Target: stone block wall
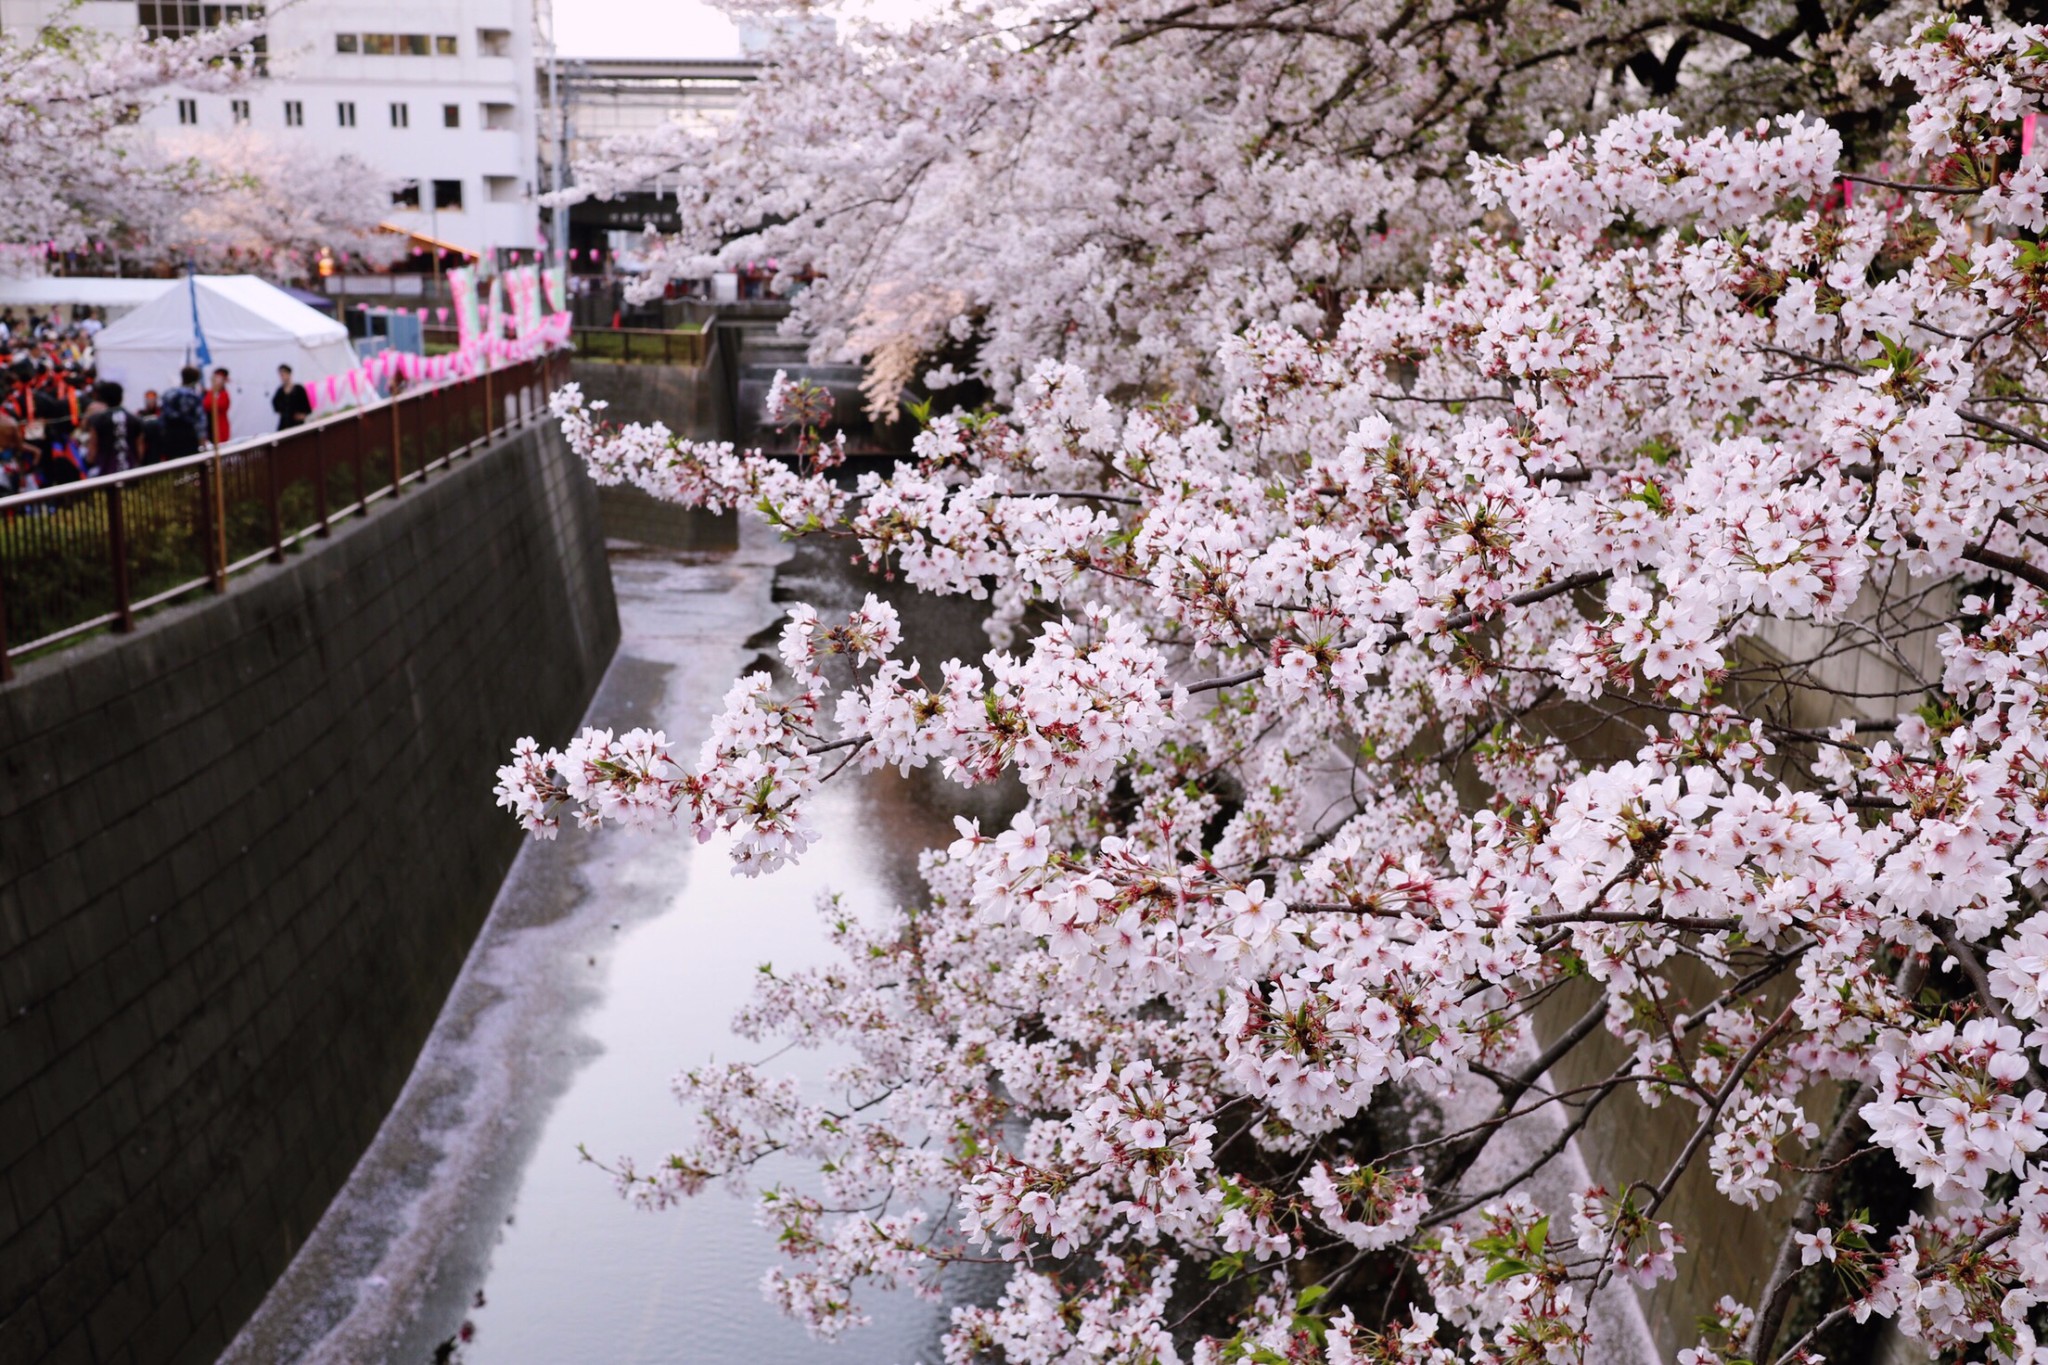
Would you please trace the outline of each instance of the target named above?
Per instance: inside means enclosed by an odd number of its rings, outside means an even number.
[[[0,1362],[210,1362],[265,1294],[350,1171],[403,1084],[520,840],[491,797],[493,770],[520,734],[564,734],[576,724],[617,642],[617,621],[592,489],[554,433],[536,426],[431,477],[287,563],[236,580],[227,594],[155,615],[130,636],[110,636],[29,664],[0,693]]]

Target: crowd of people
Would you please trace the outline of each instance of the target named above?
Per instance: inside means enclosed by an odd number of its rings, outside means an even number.
[[[233,439],[234,426],[228,369],[184,365],[172,387],[144,391],[134,406],[123,384],[97,376],[92,346],[103,320],[82,308],[66,323],[54,315],[19,317],[11,310],[0,312],[0,343],[10,357],[0,377],[0,496],[53,487],[191,455]],[[298,426],[311,415],[311,397],[286,364],[278,366],[279,384],[270,401],[278,431]]]

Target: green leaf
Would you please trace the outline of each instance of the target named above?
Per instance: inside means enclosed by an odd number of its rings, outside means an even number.
[[[1327,1285],[1312,1285],[1302,1290],[1297,1300],[1297,1309],[1305,1311],[1328,1295],[1330,1291]]]
[[[1489,1285],[1510,1277],[1534,1273],[1533,1268],[1520,1260],[1509,1258],[1497,1262],[1490,1268],[1484,1282]]]

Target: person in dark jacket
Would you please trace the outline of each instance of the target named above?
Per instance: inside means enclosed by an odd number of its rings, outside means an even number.
[[[312,407],[309,394],[304,386],[294,381],[292,367],[281,364],[278,368],[279,386],[272,398],[272,406],[278,417],[277,430],[284,431],[299,426],[311,415]]]
[[[175,459],[199,453],[206,416],[200,391],[201,372],[196,366],[185,366],[181,372],[179,385],[165,392],[162,399],[161,419],[164,433],[162,459]]]

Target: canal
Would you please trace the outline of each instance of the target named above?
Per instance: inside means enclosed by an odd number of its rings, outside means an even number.
[[[830,889],[857,911],[913,892],[917,851],[953,837],[947,819],[920,800],[920,788],[887,773],[832,784],[816,812],[827,841],[802,866],[754,881],[732,877],[722,844],[610,830],[525,846],[405,1092],[348,1184],[224,1361],[501,1365],[746,1360],[750,1365],[937,1360],[944,1307],[901,1294],[868,1303],[874,1322],[835,1347],[814,1342],[762,1300],[758,1284],[776,1256],[771,1235],[754,1225],[751,1200],[714,1190],[665,1213],[642,1212],[617,1196],[607,1174],[578,1156],[657,1158],[687,1137],[692,1119],[669,1092],[674,1073],[707,1060],[758,1057],[766,1049],[733,1037],[727,1025],[761,962],[798,968],[829,955],[813,906]],[[737,552],[686,554],[612,543],[623,643],[587,718],[592,725],[662,727],[683,753],[693,753],[727,687],[759,651],[747,641],[780,618],[775,579],[790,555],[765,527],[747,525]],[[839,1057],[814,1051],[784,1055],[777,1067],[817,1080]],[[839,598],[853,585],[811,580],[793,585],[805,598]],[[477,774],[478,799],[490,800],[488,772]]]

